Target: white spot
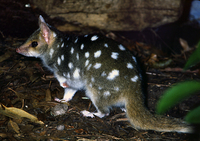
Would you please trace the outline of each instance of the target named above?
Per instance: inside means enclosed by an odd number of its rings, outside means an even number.
[[[92,84],[90,82],[89,86],[92,87]]]
[[[80,49],[83,50],[84,46],[84,44],[81,44],[81,45]]]
[[[126,109],[124,108],[119,108],[124,112],[126,112]]]
[[[60,41],[61,42],[64,40],[61,38]]]
[[[103,96],[107,96],[111,95],[109,91],[105,91],[103,94],[105,95]]]
[[[79,56],[78,52],[76,56],[77,60],[79,60]]]
[[[90,64],[87,68],[88,71],[91,67],[93,65],[91,64]]]
[[[101,90],[103,88],[99,86],[98,89]]]
[[[94,41],[98,39],[98,37],[99,36],[95,35],[91,37],[91,41]]]
[[[138,76],[133,76],[135,77],[131,78],[131,81],[136,82],[138,80]]]
[[[103,45],[108,48],[108,44],[106,43]]]
[[[101,63],[96,63],[94,66],[95,69],[99,69],[101,67]]]
[[[109,73],[107,79],[112,80],[116,77],[119,76],[119,70],[114,70],[116,69],[112,70],[113,71]]]
[[[73,77],[76,79],[80,78],[80,69],[76,68],[73,74]]]
[[[64,46],[64,43],[62,43],[61,48],[65,47]]]
[[[132,59],[136,62],[137,62],[136,58],[133,56],[132,55]]]
[[[73,68],[73,64],[70,62],[68,65],[68,66],[71,70]]]
[[[78,39],[79,38],[77,38],[74,43],[77,43]]]
[[[89,35],[84,35],[84,37],[87,37]]]
[[[94,53],[94,57],[96,58],[100,57],[101,54],[101,50],[98,51]]]
[[[58,48],[61,46],[58,44],[57,47]]]
[[[86,52],[85,55],[86,58],[90,57],[89,56],[89,52]]]
[[[70,78],[70,76],[69,71],[66,75],[66,73],[63,73],[63,77],[64,76],[68,78]]]
[[[61,63],[61,60],[59,56],[57,60],[58,65],[62,64]]]
[[[54,54],[54,49],[51,48],[49,54],[52,59],[53,52]]]
[[[119,87],[114,87],[114,89],[115,91],[119,91]]]
[[[27,7],[31,7],[31,5],[30,4],[26,4],[23,6]]]
[[[125,51],[126,50],[125,47],[123,47],[120,43],[119,48],[120,50]]]
[[[55,38],[57,36],[55,32],[53,32],[53,37]]]
[[[112,52],[111,58],[112,57],[113,59],[117,59],[119,54],[115,52]]]
[[[70,73],[68,71],[67,76],[69,79],[70,77]]]
[[[64,55],[61,55],[61,59],[63,62],[64,58]]]
[[[127,63],[127,68],[132,69],[133,69],[133,65],[131,63]]]
[[[85,68],[89,63],[89,60],[86,60],[85,64]]]
[[[96,80],[92,77],[91,80],[93,82]]]
[[[72,55],[74,52],[74,48],[72,47],[70,52],[71,52]]]
[[[105,70],[101,75],[102,76],[106,76]]]

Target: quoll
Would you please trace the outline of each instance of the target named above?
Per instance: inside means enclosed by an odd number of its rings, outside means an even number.
[[[109,114],[109,109],[113,106],[126,107],[126,114],[134,129],[152,130],[170,132],[183,132],[185,133],[192,132],[192,127],[180,119],[151,114],[144,105],[144,100],[141,85],[141,75],[137,66],[137,62],[135,57],[122,45],[113,40],[101,35],[68,36],[64,34],[47,24],[41,15],[39,18],[39,29],[35,31],[23,45],[16,49],[16,52],[29,57],[40,57],[44,65],[52,71],[62,87],[65,89],[63,100],[68,101],[72,99],[77,90],[84,89],[87,97],[89,97],[96,108],[97,112],[93,113],[85,110],[81,112],[84,116],[91,117],[97,116],[101,118]]]

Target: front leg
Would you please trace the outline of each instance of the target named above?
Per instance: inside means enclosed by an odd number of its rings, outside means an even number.
[[[55,77],[56,77],[60,84],[60,86],[62,86],[65,90],[64,94],[63,99],[61,99],[55,98],[55,101],[62,102],[66,102],[71,100],[75,94],[77,90],[70,88],[67,83],[67,79],[61,75],[60,75],[57,73],[59,72],[55,73]]]
[[[64,95],[62,99],[55,98],[55,101],[60,102],[67,102],[71,100],[77,91],[77,90],[70,88],[65,88],[65,90]]]
[[[55,73],[55,77],[56,77],[60,84],[60,86],[62,86],[64,88],[68,88],[69,87],[67,83],[66,84],[67,80],[65,77],[64,77],[60,75],[57,74],[59,73]]]
[[[66,101],[70,101],[73,97],[77,91],[77,90],[69,88],[66,88],[65,91],[64,95],[62,100]]]

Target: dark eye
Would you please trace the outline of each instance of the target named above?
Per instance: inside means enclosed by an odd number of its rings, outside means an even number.
[[[35,47],[39,44],[35,41],[33,41],[31,44],[32,47]]]

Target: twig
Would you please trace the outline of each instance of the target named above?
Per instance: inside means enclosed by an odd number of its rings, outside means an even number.
[[[111,121],[119,117],[120,116],[125,116],[127,114],[125,113],[119,113],[121,114],[117,114],[110,118],[110,119],[109,123],[113,122]]]

